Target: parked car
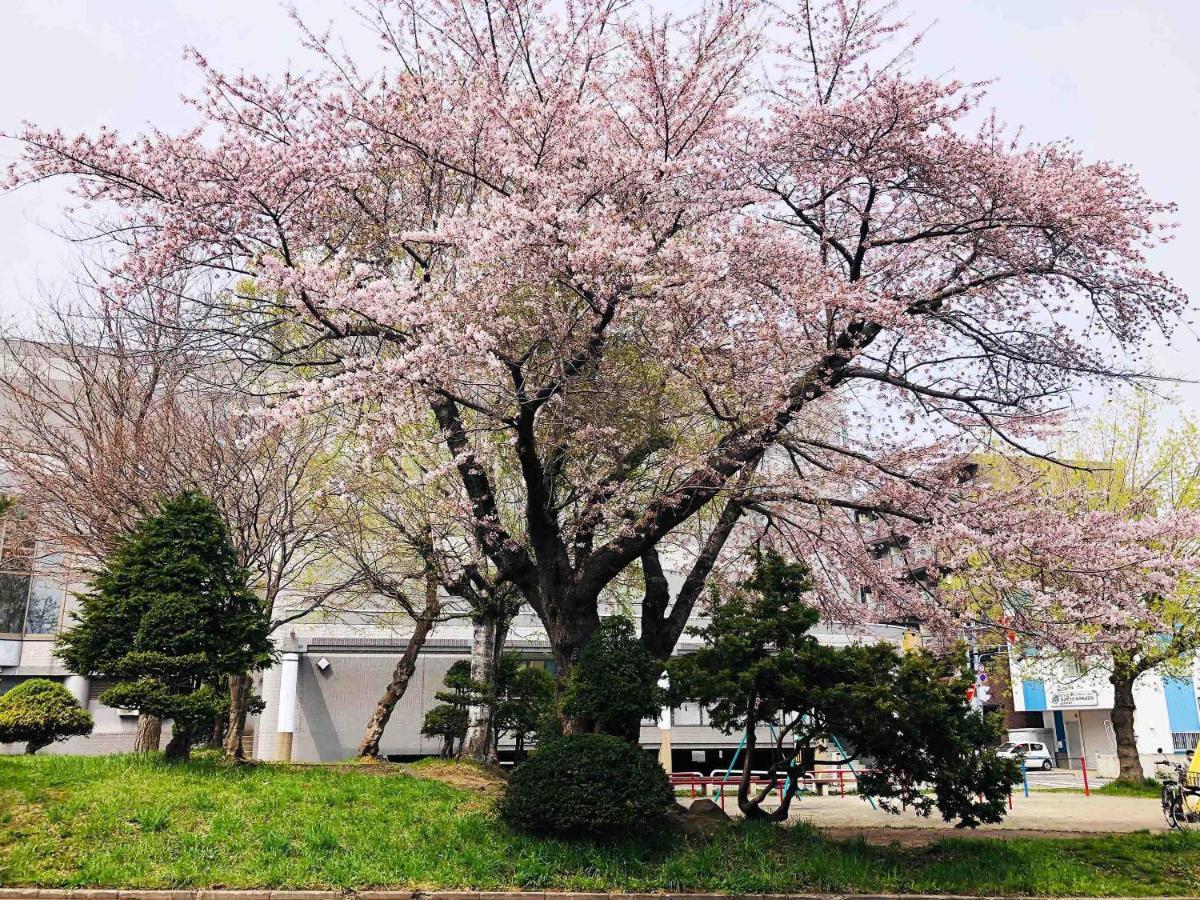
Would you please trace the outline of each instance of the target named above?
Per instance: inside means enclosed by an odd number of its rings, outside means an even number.
[[[1020,743],[1006,742],[997,749],[997,755],[1006,758],[1023,759],[1026,769],[1039,769],[1048,771],[1054,768],[1054,760],[1053,755],[1043,742],[1024,742]]]

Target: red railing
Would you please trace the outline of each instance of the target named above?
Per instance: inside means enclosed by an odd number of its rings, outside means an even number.
[[[742,773],[717,769],[706,776],[701,772],[673,772],[669,777],[673,786],[689,788],[690,797],[708,796],[709,789],[714,788],[723,809],[728,786],[740,784]],[[856,786],[858,773],[866,771],[839,768],[808,771],[800,780],[797,790],[805,790],[837,786],[839,795],[845,796],[847,786],[852,783]],[[749,784],[759,787],[769,785],[772,781],[765,770],[752,770]],[[776,791],[782,790],[787,777],[781,772],[775,779]]]

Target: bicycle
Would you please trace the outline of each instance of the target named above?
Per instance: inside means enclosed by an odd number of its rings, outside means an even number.
[[[1189,775],[1184,765],[1163,759],[1156,762],[1157,775],[1162,784],[1161,799],[1164,816],[1170,828],[1185,831],[1200,828],[1200,779],[1195,775]]]

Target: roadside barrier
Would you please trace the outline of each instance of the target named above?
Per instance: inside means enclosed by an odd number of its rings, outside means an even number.
[[[739,785],[742,773],[721,769],[714,769],[707,775],[699,771],[683,771],[670,773],[669,778],[673,788],[688,788],[690,798],[710,796],[719,801],[723,810],[728,787]],[[1091,787],[1086,757],[1064,758],[1068,764],[1078,763],[1078,767],[1056,767],[1049,770],[1036,769],[1030,770],[1021,762],[1022,787],[1025,798],[1030,796],[1030,777],[1034,779],[1034,787],[1068,787],[1062,783],[1063,776],[1071,776],[1071,780],[1081,788],[1084,795],[1090,797]],[[798,791],[836,789],[839,796],[845,796],[848,789],[857,791],[858,775],[871,770],[838,768],[812,770],[805,772],[797,787]],[[750,785],[762,788],[772,782],[765,770],[751,770]],[[1058,776],[1051,784],[1038,783],[1038,778],[1051,775]],[[785,778],[781,773],[776,779],[775,793],[783,788]],[[1014,805],[1011,791],[1008,798],[1009,809]]]
[[[1034,787],[1065,787],[1078,785],[1085,796],[1091,796],[1091,787],[1086,757],[1065,757],[1066,766],[1056,766],[1048,770],[1039,768],[1031,769],[1027,768],[1023,760],[1021,765],[1024,796],[1028,797],[1030,792],[1030,779],[1034,778]],[[1038,783],[1038,779],[1054,776],[1054,780],[1049,783]],[[1070,784],[1063,784],[1064,776],[1069,776]],[[1078,763],[1078,767],[1072,767],[1073,763]]]
[[[719,800],[723,809],[728,786],[740,784],[742,776],[740,772],[728,772],[722,769],[715,769],[707,775],[698,771],[673,772],[668,776],[673,787],[688,788],[690,797],[708,796],[710,789],[713,797]],[[843,768],[823,769],[805,772],[797,787],[797,791],[818,790],[836,787],[840,796],[845,796],[848,787],[857,788],[857,775],[868,770]],[[750,784],[759,787],[769,785],[771,781],[766,770],[751,770]],[[776,785],[775,792],[783,788],[787,778],[781,773],[775,780]]]

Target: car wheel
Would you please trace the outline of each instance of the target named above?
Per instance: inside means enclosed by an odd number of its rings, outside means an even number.
[[[1052,768],[1052,762],[1048,759],[1044,760],[1041,767],[1043,771],[1050,771]]]

